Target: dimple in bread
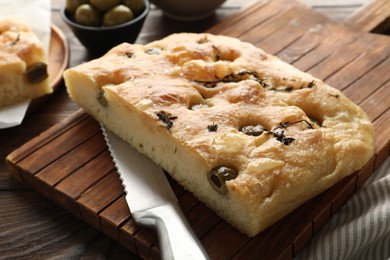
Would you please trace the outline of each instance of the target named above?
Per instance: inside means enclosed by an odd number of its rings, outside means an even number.
[[[39,39],[29,27],[22,17],[9,17],[0,21],[0,108],[14,104],[22,101],[39,97],[52,92],[48,79],[47,64],[47,59],[45,51]]]
[[[251,44],[230,37],[207,34],[180,33],[171,35],[161,40],[144,45],[124,43],[116,47],[100,58],[67,70],[64,74],[65,81],[69,94],[82,108],[140,152],[145,154],[167,171],[171,176],[224,219],[242,232],[250,236],[254,236],[308,200],[331,186],[346,176],[362,168],[373,155],[374,133],[372,124],[365,113],[338,90],[327,85],[322,81],[287,64]]]

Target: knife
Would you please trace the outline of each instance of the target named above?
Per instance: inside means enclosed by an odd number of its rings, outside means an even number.
[[[155,164],[152,160],[138,152],[127,143],[121,139],[102,125],[101,128],[111,155],[121,178],[125,189],[126,194],[125,198],[132,214],[132,217],[136,223],[148,227],[156,228],[159,240],[160,248],[162,259],[209,259],[207,254],[202,245],[192,230],[179,206],[177,199],[164,173],[160,167]]]

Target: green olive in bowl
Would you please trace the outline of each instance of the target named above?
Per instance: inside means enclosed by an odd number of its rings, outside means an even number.
[[[89,2],[89,0],[67,0],[66,3],[66,7],[67,11],[72,12],[70,13],[75,13],[76,9],[80,6],[84,4],[88,4]]]
[[[83,4],[76,9],[75,16],[75,21],[80,24],[82,25],[91,26],[99,26],[101,23],[101,15],[95,8],[88,4]]]
[[[118,5],[113,8],[104,14],[103,21],[103,26],[113,26],[121,24],[129,21],[133,19],[134,17],[133,13],[131,9],[124,5]]]
[[[146,0],[67,0],[65,8],[68,13],[71,14],[73,21],[83,26],[104,27],[117,26],[128,22],[136,18],[142,14],[146,8]]]
[[[142,10],[138,13],[133,13],[133,18],[130,20],[117,25],[107,26],[103,25],[104,16],[106,12],[99,11],[91,5],[89,5],[101,15],[100,24],[92,26],[80,24],[75,18],[75,12],[70,12],[66,6],[61,7],[60,13],[62,20],[68,25],[82,45],[86,47],[92,57],[97,57],[102,55],[115,46],[124,42],[133,43],[135,42],[142,28],[144,22],[150,10],[150,4],[149,0],[143,0],[145,4]],[[128,10],[126,10],[126,14],[121,16],[127,17],[125,20],[129,18]],[[108,12],[112,9],[112,7]]]
[[[90,4],[99,10],[104,12],[111,9],[112,8],[119,4],[120,4],[121,0],[89,0]]]
[[[134,14],[141,12],[145,7],[145,3],[144,0],[122,0],[123,4],[131,9]]]

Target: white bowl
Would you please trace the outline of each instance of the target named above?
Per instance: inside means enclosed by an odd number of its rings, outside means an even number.
[[[159,8],[169,17],[176,20],[185,21],[193,21],[203,19],[213,14],[216,9],[227,0],[151,0],[151,4],[152,3]]]

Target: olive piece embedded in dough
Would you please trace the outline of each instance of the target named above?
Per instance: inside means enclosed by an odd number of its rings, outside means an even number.
[[[103,20],[103,26],[112,26],[121,24],[129,21],[133,19],[134,16],[132,11],[126,6],[122,5],[118,5],[106,13],[105,14]]]
[[[122,1],[120,0],[90,0],[90,4],[99,10],[104,12],[112,8],[117,5]]]
[[[106,107],[107,107],[108,103],[108,102],[105,96],[104,90],[102,89],[103,88],[99,89],[97,97],[97,101],[99,102],[101,106]]]
[[[259,125],[250,125],[242,127],[240,131],[248,135],[255,136],[260,136],[265,130],[266,129],[262,126],[258,124]]]
[[[66,3],[66,10],[70,12],[70,13],[74,13],[79,6],[83,4],[87,4],[88,2],[88,0],[67,0]]]
[[[223,194],[227,193],[226,182],[227,181],[234,179],[238,176],[237,171],[229,167],[223,166],[219,167],[217,167],[213,169],[209,172],[209,180],[215,190],[222,194]]]
[[[40,62],[36,62],[27,67],[26,72],[26,78],[29,84],[36,84],[41,82],[48,78],[47,65],[46,63]]]
[[[123,4],[130,8],[133,12],[134,13],[138,13],[144,9],[145,5],[144,0],[123,0]]]
[[[76,9],[75,18],[76,22],[83,25],[92,26],[99,26],[101,23],[101,17],[99,12],[89,4],[83,4]]]

